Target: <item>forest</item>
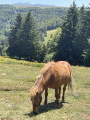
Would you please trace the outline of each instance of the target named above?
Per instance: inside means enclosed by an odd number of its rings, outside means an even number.
[[[6,35],[9,30],[12,26],[13,24],[14,26],[15,19],[18,13],[20,13],[24,18],[29,11],[30,10],[34,18],[38,28],[41,29],[45,28],[45,30],[47,30],[55,28],[60,27],[65,16],[68,8],[51,7],[47,8],[43,7],[25,7],[27,8],[20,7],[16,7],[9,5],[0,5],[0,35],[2,34]]]
[[[0,5],[0,52],[1,56],[2,54],[4,55],[8,45],[8,41],[7,38],[9,34],[10,29],[12,28],[15,22],[16,16],[20,13],[23,18],[26,16],[30,9],[30,11],[33,17],[37,27],[36,28],[43,34],[43,38],[46,33],[46,30],[49,30],[54,29],[61,26],[66,14],[68,8],[64,8],[52,7],[24,7],[24,8],[19,6],[19,7],[14,6],[10,5]]]
[[[52,60],[56,61],[59,60],[64,60],[69,62],[74,65],[81,65],[90,66],[90,8],[88,7],[86,8],[83,6],[80,8],[76,6],[75,2],[74,1],[70,8],[60,8],[56,7],[44,8],[33,7],[25,8],[16,8],[12,6],[8,5],[1,5],[0,7],[1,11],[0,28],[1,28],[0,33],[0,54],[3,55],[15,58],[27,60],[32,61],[42,62],[46,62]],[[56,29],[54,28],[58,28],[55,34],[50,36],[49,40],[48,40],[47,44],[44,44],[45,38],[46,35],[47,37],[46,31],[49,30]]]

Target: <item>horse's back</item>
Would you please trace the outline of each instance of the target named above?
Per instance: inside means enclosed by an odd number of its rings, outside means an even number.
[[[72,70],[71,65],[66,61],[59,61],[55,63],[62,65],[63,65],[69,68],[70,72]]]

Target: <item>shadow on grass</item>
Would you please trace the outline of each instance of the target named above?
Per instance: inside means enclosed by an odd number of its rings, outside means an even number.
[[[36,115],[39,115],[43,113],[47,112],[51,110],[59,109],[63,107],[63,103],[61,102],[59,107],[58,108],[55,102],[51,102],[53,103],[49,103],[46,105],[40,105],[39,110],[38,108],[39,113]],[[33,114],[33,112],[29,113],[23,114],[29,116],[30,118],[35,116],[37,116]],[[70,103],[67,102],[63,102],[68,104]]]

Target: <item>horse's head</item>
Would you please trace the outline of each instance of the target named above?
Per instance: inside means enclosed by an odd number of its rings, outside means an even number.
[[[29,91],[31,92],[29,92],[32,103],[33,107],[33,113],[36,114],[38,113],[38,108],[42,100],[41,94],[39,94],[38,89],[37,91],[36,87],[34,87]]]

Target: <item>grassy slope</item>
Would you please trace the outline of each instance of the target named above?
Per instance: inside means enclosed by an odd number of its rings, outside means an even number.
[[[54,102],[55,99],[54,94],[54,90],[52,89],[49,90],[48,103],[47,107],[43,106],[44,98],[44,92],[43,95],[43,100],[39,110],[40,114],[36,116],[33,116],[32,111],[32,107],[31,102],[29,98],[29,93],[28,95],[27,89],[30,89],[34,83],[35,79],[36,81],[36,76],[38,75],[40,70],[43,65],[35,66],[36,62],[35,64],[34,62],[34,67],[31,63],[25,64],[25,60],[24,62],[23,60],[21,65],[21,61],[15,61],[8,58],[9,59],[5,59],[1,57],[0,58],[0,119],[3,120],[47,120],[49,119],[52,120],[90,120],[90,76],[90,68],[75,66],[71,67],[73,68],[73,79],[74,89],[77,96],[76,97],[72,96],[71,95],[69,90],[67,88],[66,95],[66,103],[63,103],[62,107],[58,109],[57,108],[55,103]]]
[[[48,42],[50,39],[51,41],[51,34],[53,38],[55,34],[58,30],[59,29],[61,28],[56,28],[58,29],[48,30],[47,32],[47,36],[45,37],[45,41],[44,42],[46,46]]]

